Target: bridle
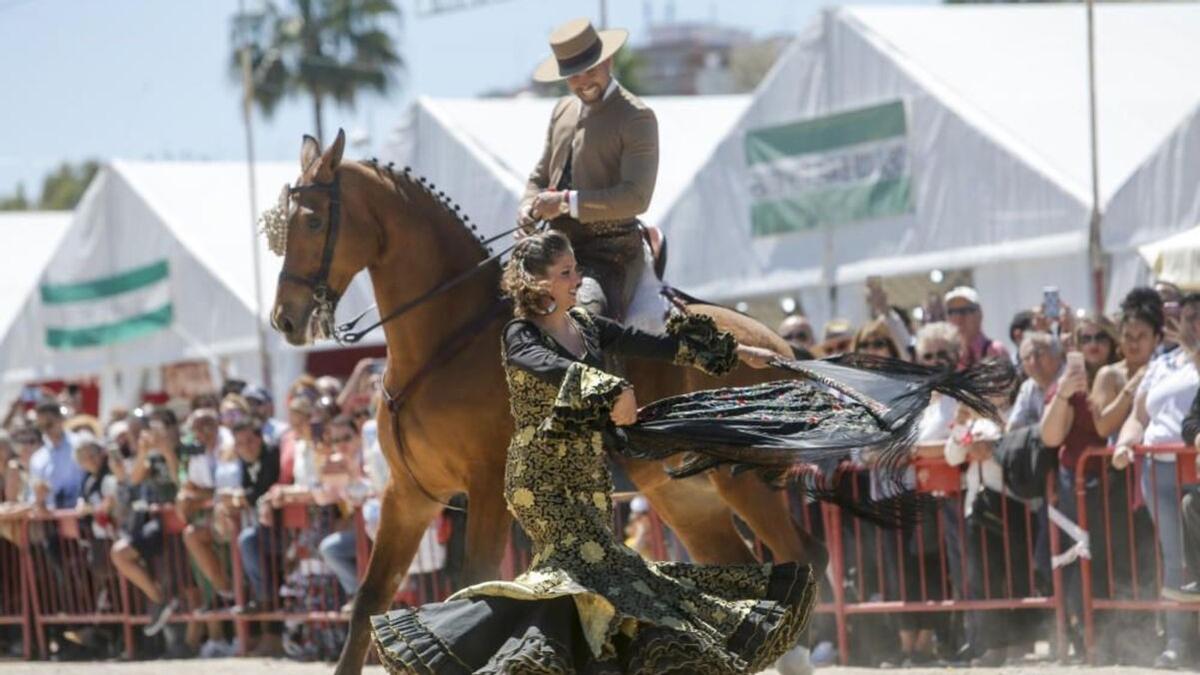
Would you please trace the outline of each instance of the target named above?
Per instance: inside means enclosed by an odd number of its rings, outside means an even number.
[[[294,187],[289,186],[285,187],[288,198],[307,192],[323,192],[328,196],[329,202],[325,238],[319,268],[314,276],[303,276],[288,272],[285,266],[279,273],[278,283],[291,282],[311,289],[314,302],[320,315],[324,317],[332,317],[340,296],[329,284],[329,276],[340,227],[341,198],[340,193],[340,177],[335,171],[334,180],[327,182],[316,182]]]

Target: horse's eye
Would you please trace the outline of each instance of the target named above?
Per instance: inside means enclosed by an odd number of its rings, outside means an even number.
[[[312,217],[308,219],[308,227],[312,230],[320,230],[323,224],[322,220],[318,217]]]

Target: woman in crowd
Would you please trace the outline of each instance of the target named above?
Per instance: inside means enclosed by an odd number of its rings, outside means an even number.
[[[1097,434],[1107,439],[1113,439],[1132,410],[1136,392],[1142,380],[1147,366],[1154,355],[1163,336],[1164,325],[1163,302],[1153,288],[1141,287],[1128,292],[1121,304],[1119,331],[1121,360],[1102,367],[1096,375],[1092,391],[1092,401],[1096,409],[1095,423]]]
[[[894,337],[894,333],[887,320],[882,316],[871,320],[859,329],[855,334],[851,343],[851,351],[886,358],[908,360],[907,350],[903,350]]]
[[[1182,443],[1182,422],[1200,385],[1195,356],[1200,349],[1200,292],[1182,296],[1179,320],[1172,320],[1164,332],[1166,341],[1179,344],[1176,348],[1153,361],[1148,368],[1138,388],[1132,413],[1122,426],[1112,464],[1122,470],[1134,461],[1133,445],[1155,445]],[[1183,544],[1181,536],[1180,498],[1176,482],[1176,455],[1167,453],[1148,453],[1142,459],[1141,488],[1155,523],[1161,549],[1164,587],[1179,589],[1183,584]],[[1194,614],[1167,611],[1167,643],[1155,663],[1162,667],[1179,667],[1189,656],[1189,646],[1195,646]]]

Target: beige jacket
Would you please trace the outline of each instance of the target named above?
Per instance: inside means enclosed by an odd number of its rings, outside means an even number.
[[[639,98],[618,85],[613,92],[582,117],[583,103],[572,94],[559,100],[553,110],[543,154],[529,177],[520,208],[523,220],[537,194],[558,184],[563,174],[568,155],[572,157],[572,189],[577,191],[579,221],[585,223],[630,221],[647,210],[654,190],[658,165],[658,131],[656,116]]]

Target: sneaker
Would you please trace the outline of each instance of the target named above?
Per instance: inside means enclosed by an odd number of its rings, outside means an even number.
[[[227,658],[237,655],[237,646],[232,641],[228,641],[209,639],[201,647],[199,651],[199,657],[204,659]]]
[[[1167,599],[1183,603],[1193,603],[1200,602],[1200,582],[1192,582],[1177,588],[1164,587],[1162,590],[1162,596]]]
[[[1155,659],[1153,666],[1156,669],[1178,669],[1182,664],[1182,658],[1179,650],[1169,647]]]
[[[150,623],[144,627],[143,632],[145,636],[153,636],[158,634],[163,628],[178,606],[178,599],[173,598],[153,608]]]
[[[1005,665],[1007,658],[1007,650],[1003,648],[992,648],[985,651],[982,655],[971,660],[970,665],[974,668],[984,667],[991,668],[997,668]]]

